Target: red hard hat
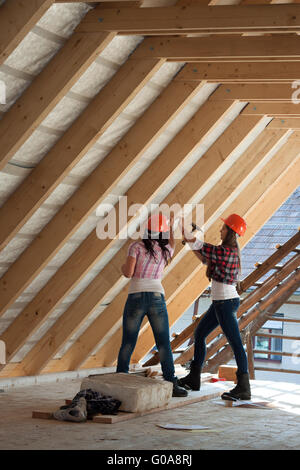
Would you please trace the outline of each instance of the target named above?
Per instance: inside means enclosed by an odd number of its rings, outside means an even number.
[[[162,214],[161,213],[157,214],[154,214],[148,218],[148,230],[152,231],[153,232],[167,232],[169,231],[169,227],[167,222],[167,218]]]
[[[241,236],[245,234],[246,228],[246,223],[244,219],[240,216],[236,214],[231,214],[225,219],[221,218],[222,221],[230,228],[239,235]]]

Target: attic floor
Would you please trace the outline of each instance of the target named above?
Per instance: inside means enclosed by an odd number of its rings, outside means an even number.
[[[64,403],[65,398],[73,398],[79,390],[82,379],[73,379],[53,383],[37,384],[31,386],[6,388],[0,395],[1,422],[0,433],[0,450],[145,450],[300,450],[300,385],[291,383],[256,380],[252,382],[252,395],[255,400],[269,400],[280,405],[281,409],[226,408],[220,399],[214,399],[114,424],[101,424],[88,421],[84,423],[62,422],[54,420],[33,419],[31,415],[33,410],[42,409],[55,410]],[[188,424],[198,424],[208,426],[211,432],[193,432],[161,429],[155,425],[167,423]]]

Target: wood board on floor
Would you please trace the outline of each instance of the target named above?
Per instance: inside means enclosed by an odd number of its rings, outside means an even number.
[[[91,421],[104,424],[112,424],[133,419],[150,414],[156,413],[173,409],[195,403],[217,398],[222,394],[225,388],[221,387],[221,388],[215,386],[215,384],[204,383],[201,387],[200,391],[189,392],[188,397],[173,397],[168,404],[162,407],[135,413],[120,411],[115,415],[105,415],[99,414],[95,415]],[[40,410],[36,410],[32,412],[32,418],[49,419],[53,419],[53,412]],[[66,400],[66,403],[70,403],[70,400]]]

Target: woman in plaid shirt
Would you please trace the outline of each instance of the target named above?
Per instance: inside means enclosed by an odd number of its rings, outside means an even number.
[[[229,400],[242,399],[248,401],[251,397],[247,357],[241,339],[236,315],[241,301],[235,286],[239,281],[241,263],[237,236],[244,235],[246,228],[245,220],[236,214],[231,214],[226,220],[222,219],[224,223],[221,229],[221,245],[214,245],[200,241],[195,238],[186,237],[183,230],[184,240],[188,242],[196,255],[207,267],[206,274],[211,283],[211,290],[212,304],[200,321],[195,331],[194,356],[189,374],[178,381],[179,385],[191,390],[200,390],[200,375],[206,353],[206,338],[216,327],[220,325],[234,353],[237,365],[237,385],[233,390],[223,393],[222,398]]]

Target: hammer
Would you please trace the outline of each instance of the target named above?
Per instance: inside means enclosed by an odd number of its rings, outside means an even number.
[[[191,223],[192,227],[192,232],[196,231],[197,230],[203,232],[203,230],[193,222]],[[185,245],[186,243],[186,241],[184,240],[182,240],[182,244]]]

